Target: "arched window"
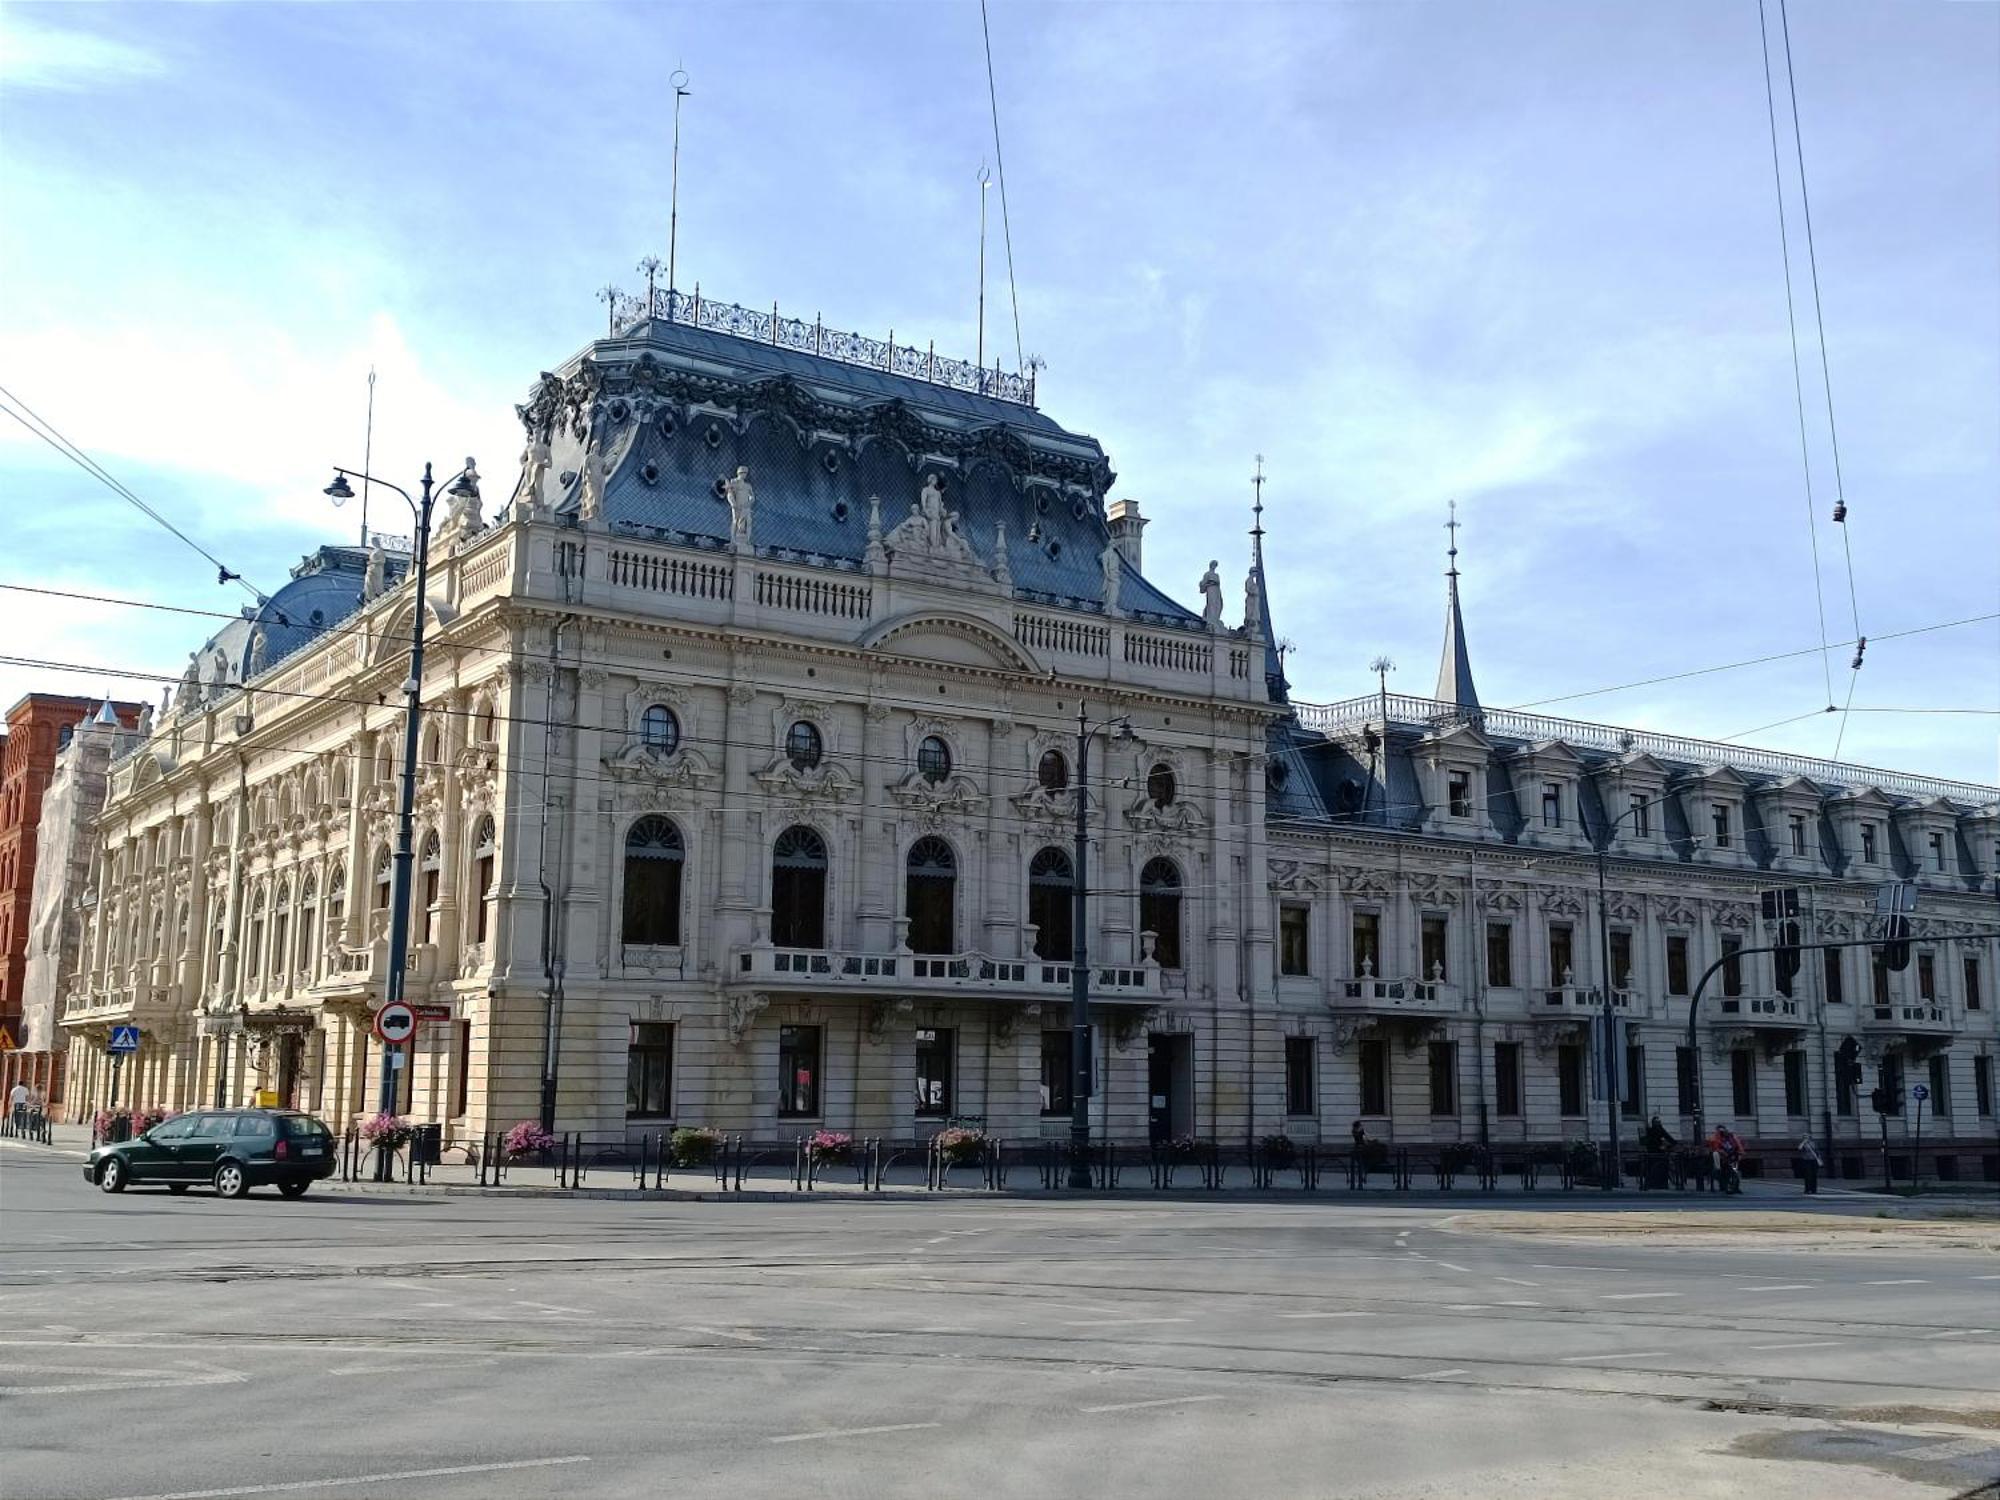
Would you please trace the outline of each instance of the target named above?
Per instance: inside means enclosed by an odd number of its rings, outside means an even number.
[[[1177,796],[1177,780],[1171,768],[1165,762],[1153,765],[1147,776],[1146,787],[1148,798],[1158,806],[1163,808],[1172,805]]]
[[[1155,934],[1153,953],[1156,961],[1163,968],[1177,969],[1181,967],[1181,874],[1170,859],[1156,857],[1143,868],[1140,883],[1140,928]]]
[[[626,835],[623,892],[622,941],[630,945],[676,946],[681,942],[681,898],[685,848],[679,829],[668,818],[653,815],[640,818]]]
[[[917,753],[917,769],[924,779],[934,784],[943,782],[951,772],[952,762],[949,747],[940,736],[927,736],[920,742]]]
[[[342,940],[345,911],[346,885],[346,876],[343,864],[335,863],[328,880],[325,925],[325,946],[330,948],[332,944]]]
[[[665,704],[653,704],[644,710],[641,720],[642,741],[646,749],[660,755],[671,755],[680,743],[680,728],[677,718]]]
[[[420,881],[418,902],[419,942],[430,943],[435,940],[437,908],[439,898],[442,864],[441,840],[434,828],[426,836],[421,849],[419,864]]]
[[[780,834],[774,846],[771,894],[772,940],[777,946],[815,949],[825,947],[825,909],[828,863],[826,844],[819,834],[808,827],[792,826]]]
[[[425,728],[422,738],[422,762],[428,765],[437,765],[442,759],[442,733],[440,727],[433,721]]]
[[[476,742],[483,745],[490,745],[494,743],[496,718],[493,702],[490,698],[482,696],[477,703],[474,722],[474,733]]]
[[[1050,749],[1041,755],[1037,768],[1037,782],[1045,790],[1053,792],[1065,790],[1069,783],[1069,770],[1066,759],[1060,750]]]
[[[308,872],[302,883],[296,949],[293,966],[300,973],[310,973],[314,966],[318,909],[318,890],[316,877]]]
[[[491,816],[481,818],[475,830],[472,851],[472,887],[471,896],[474,906],[474,943],[483,944],[488,940],[496,861],[495,825]]]
[[[823,758],[824,748],[822,735],[817,727],[809,721],[801,720],[793,723],[787,732],[784,750],[791,765],[798,771],[806,771],[818,766]]]
[[[256,977],[261,971],[266,919],[266,897],[261,887],[254,895],[252,900],[248,939],[245,955],[246,977]]]
[[[906,914],[909,919],[908,946],[915,953],[940,954],[954,952],[955,856],[949,844],[937,837],[924,837],[911,846],[906,862]]]
[[[289,943],[291,907],[291,889],[288,879],[278,884],[272,915],[272,932],[269,969],[273,979],[283,979],[290,955]]]
[[[394,749],[391,734],[385,730],[378,735],[378,742],[374,763],[374,778],[377,783],[386,784],[394,780],[396,772]]]
[[[1035,956],[1048,960],[1069,960],[1073,955],[1074,871],[1071,856],[1060,848],[1046,846],[1034,856],[1029,869],[1028,909],[1029,921],[1036,926]]]

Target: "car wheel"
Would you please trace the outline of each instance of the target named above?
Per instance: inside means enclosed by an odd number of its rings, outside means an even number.
[[[171,1194],[178,1195],[185,1194],[188,1190],[189,1185],[184,1183],[169,1183],[168,1190]]]
[[[122,1158],[114,1156],[105,1159],[99,1169],[98,1184],[103,1192],[118,1193],[124,1191],[129,1179],[129,1171]]]
[[[301,1179],[284,1181],[278,1186],[282,1196],[288,1198],[298,1198],[305,1194],[310,1185],[310,1180]]]
[[[241,1164],[231,1161],[226,1161],[217,1167],[214,1178],[214,1186],[218,1195],[225,1198],[239,1198],[246,1195],[249,1189],[247,1174]]]

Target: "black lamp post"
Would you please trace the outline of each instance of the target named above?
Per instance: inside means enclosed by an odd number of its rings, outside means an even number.
[[[1090,1140],[1089,1106],[1092,1077],[1091,1038],[1088,993],[1089,977],[1087,863],[1088,827],[1089,747],[1092,736],[1118,724],[1118,743],[1136,740],[1126,716],[1092,727],[1080,702],[1077,717],[1077,766],[1074,847],[1074,879],[1072,910],[1071,1007],[1072,1031],[1071,1124],[1071,1156],[1068,1183],[1072,1189],[1088,1190],[1092,1185],[1088,1153]]]
[[[1616,838],[1618,827],[1633,816],[1643,817],[1664,798],[1652,798],[1633,802],[1626,811],[1608,823],[1603,842],[1594,847],[1597,878],[1604,1050],[1603,1075],[1605,1085],[1609,1157],[1601,1186],[1608,1190],[1622,1185],[1619,1118],[1620,1098],[1623,1088],[1623,1058],[1614,1054],[1613,1043],[1617,1035],[1615,998],[1616,978],[1611,971],[1608,917],[1607,871],[1609,844]]]
[[[429,534],[434,496],[433,470],[427,461],[421,483],[421,499],[414,499],[399,486],[366,473],[335,467],[335,479],[324,490],[338,504],[354,496],[347,477],[385,485],[409,503],[417,525],[414,540],[415,600],[409,670],[403,686],[406,704],[397,842],[393,870],[389,963],[383,1004],[401,1002],[404,993],[409,941],[410,902],[412,886],[414,782],[419,741]],[[395,1114],[404,1044],[383,1044],[379,1109],[386,1114]],[[475,468],[470,458],[464,467],[448,484],[448,492],[458,497],[476,493],[467,477]],[[376,1178],[387,1181],[391,1156],[386,1148],[378,1154]]]

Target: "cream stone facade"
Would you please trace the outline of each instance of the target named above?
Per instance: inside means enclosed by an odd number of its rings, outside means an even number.
[[[1292,703],[1269,617],[1258,528],[1236,610],[1213,569],[1191,611],[1145,579],[1137,506],[1106,501],[1114,478],[1101,447],[1033,409],[1032,386],[806,325],[666,294],[534,387],[518,481],[492,518],[463,496],[432,538],[408,999],[431,1009],[400,1087],[405,1110],[467,1140],[536,1116],[551,1086],[557,1127],[600,1137],[700,1124],[776,1141],[819,1127],[909,1140],[958,1118],[1013,1139],[1066,1133],[1070,906],[1080,710],[1091,723],[1089,909],[1098,1129],[1111,1138],[1346,1139],[1351,1122],[1396,1141],[1602,1139],[1605,1109],[1591,1101],[1587,1024],[1602,985],[1596,851],[1605,848],[1615,1004],[1631,1030],[1632,1126],[1653,1113],[1684,1130],[1684,988],[1728,944],[1762,947],[1759,890],[1806,888],[1816,932],[1866,937],[1883,881],[1919,884],[1917,960],[1890,974],[1856,948],[1780,990],[1767,957],[1745,957],[1703,1010],[1697,1061],[1707,1114],[1770,1144],[1830,1131],[1840,1149],[1874,1139],[1864,1096],[1879,1069],[1944,1084],[1949,1114],[1933,1128],[1966,1175],[1995,1170],[1996,790],[1479,709],[1453,575],[1439,695]],[[368,1028],[384,986],[403,683],[416,601],[398,560],[325,548],[265,610],[196,652],[176,705],[112,771],[83,960],[62,1011],[74,1039],[72,1097],[106,1102],[110,1025],[143,1028],[122,1097],[176,1107],[273,1091],[338,1123],[374,1109],[383,1057]],[[1833,1064],[1850,1037],[1871,1075],[1852,1111]]]

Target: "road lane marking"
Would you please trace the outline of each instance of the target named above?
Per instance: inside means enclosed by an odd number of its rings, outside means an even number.
[[[1630,1274],[1630,1268],[1586,1265],[1577,1265],[1542,1263],[1533,1263],[1530,1268],[1548,1270],[1565,1271],[1602,1272],[1622,1274]]]
[[[1865,1281],[1862,1285],[1881,1286],[1928,1284],[1926,1279],[1912,1278],[1893,1278]]]
[[[115,1497],[115,1500],[224,1500],[228,1497],[250,1496],[409,1480],[522,1470],[590,1462],[589,1456],[573,1455],[559,1457],[451,1466],[333,1478],[227,1487],[136,1496]]]
[[[1412,1375],[1406,1378],[1414,1380],[1431,1380],[1463,1375],[1469,1372],[1464,1368],[1456,1367]]]
[[[1472,1311],[1491,1310],[1496,1304],[1468,1303],[1459,1304],[1445,1304],[1446,1310],[1461,1311]]]
[[[773,1444],[783,1444],[826,1439],[872,1435],[938,1428],[943,1424],[937,1422],[916,1422],[873,1426],[848,1429],[825,1430],[770,1437],[767,1441]]]
[[[1931,1339],[1941,1339],[1967,1336],[1985,1330],[1967,1329],[1956,1329],[1932,1333],[1926,1336]]]
[[[1668,1291],[1655,1291],[1653,1292],[1636,1292],[1617,1294],[1600,1294],[1600,1300],[1637,1300],[1681,1297],[1683,1293]]]
[[[1125,1317],[1110,1319],[1065,1321],[1061,1326],[1082,1327],[1098,1327],[1149,1324],[1184,1323],[1192,1320],[1188,1317],[1143,1317],[1139,1318]]]
[[[1733,1289],[1743,1292],[1756,1293],[1809,1289],[1810,1283],[1793,1283],[1762,1286],[1740,1286]]]
[[[2000,1280],[2000,1274],[1976,1274],[1969,1279],[1982,1280]]]
[[[1544,1304],[1536,1300],[1528,1299],[1514,1299],[1500,1302],[1494,1305],[1505,1307],[1539,1307]]]
[[[685,1325],[682,1331],[734,1339],[747,1343],[764,1343],[763,1337],[738,1330],[727,1329],[703,1325]]]
[[[1597,1362],[1615,1360],[1655,1359],[1669,1356],[1667,1351],[1641,1351],[1598,1354],[1591,1354],[1563,1357],[1561,1362]]]
[[[1471,1269],[1440,1260],[1436,1262],[1439,1266],[1457,1273],[1469,1275],[1476,1274]]]
[[[1752,1346],[1747,1347],[1756,1352],[1827,1347],[1832,1347],[1843,1341],[1837,1340],[1808,1341],[1786,1342]]]
[[[1318,1311],[1316,1312],[1297,1312],[1279,1315],[1281,1319],[1292,1320],[1327,1319],[1375,1316],[1375,1313],[1368,1311]]]
[[[1534,1287],[1539,1287],[1541,1283],[1524,1279],[1504,1276],[1496,1276],[1495,1280],[1515,1285]]]
[[[1204,1394],[1179,1397],[1144,1400],[1079,1408],[1081,1412],[1089,1414],[1113,1413],[1226,1399],[1220,1394]]]

